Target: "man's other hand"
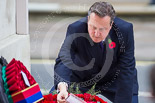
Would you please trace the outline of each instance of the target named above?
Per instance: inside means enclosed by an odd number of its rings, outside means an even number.
[[[65,90],[62,91],[61,90],[57,96],[57,99],[58,103],[67,103],[66,100],[66,99],[68,96],[68,92]]]

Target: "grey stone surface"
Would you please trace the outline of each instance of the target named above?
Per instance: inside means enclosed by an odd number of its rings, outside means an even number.
[[[29,2],[33,2],[46,3],[55,3],[70,4],[85,4],[83,3],[91,4],[97,1],[105,1],[113,3],[147,3],[151,1],[152,0],[29,0]]]
[[[60,1],[54,2],[46,2],[48,1],[42,2],[29,2],[29,9],[30,13],[48,13],[52,12],[56,13],[58,12],[62,14],[76,14],[74,15],[81,14],[86,14],[88,11],[90,7],[94,2],[93,0],[91,1],[79,1],[81,2],[73,1],[69,2],[65,1],[65,2]],[[145,2],[141,1],[141,2],[129,1],[125,2],[119,0],[117,1],[110,2],[113,6],[116,11],[117,14],[120,15],[139,15],[137,14],[146,15],[154,15],[155,13],[155,6],[151,5],[149,5],[149,2]]]
[[[15,0],[1,0],[0,3],[0,40],[1,40],[9,36],[10,35],[15,34],[16,32],[15,21],[16,23],[15,16]]]
[[[17,35],[16,28],[17,30],[16,25],[17,18],[16,13],[17,15],[16,9],[21,9],[21,7],[17,8],[15,7],[17,6],[16,3],[18,1],[14,0],[1,0],[0,3],[0,56],[2,56],[9,62],[14,58],[18,60],[19,60],[24,63],[24,64],[30,72],[30,40],[29,35]],[[26,0],[25,3],[22,2],[19,3],[23,3],[26,9]],[[24,18],[24,15],[22,15],[21,18]],[[25,20],[25,22],[29,22],[27,21]],[[26,16],[26,11],[25,14]],[[22,24],[21,26],[23,26]]]
[[[23,63],[30,72],[30,48],[29,35],[19,35],[15,34],[13,35],[12,35],[7,38],[0,41],[0,55],[4,57],[8,62],[9,63],[14,57],[16,60],[20,60],[22,63],[23,61]]]

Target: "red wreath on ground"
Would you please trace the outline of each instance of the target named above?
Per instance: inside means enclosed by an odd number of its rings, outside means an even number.
[[[86,93],[83,94],[74,94],[78,97],[81,98],[88,103],[98,103],[96,102],[104,103],[108,103],[97,96]],[[43,100],[38,103],[57,103],[57,94],[51,95],[53,94],[47,94],[49,95],[44,95],[44,100]]]

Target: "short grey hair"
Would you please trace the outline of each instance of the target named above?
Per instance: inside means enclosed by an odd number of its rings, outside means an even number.
[[[115,17],[116,16],[115,11],[113,7],[110,3],[106,2],[95,2],[90,8],[88,12],[88,15],[89,17],[91,13],[95,13],[96,14],[100,17],[102,17],[109,16],[111,19],[110,24],[110,26]]]

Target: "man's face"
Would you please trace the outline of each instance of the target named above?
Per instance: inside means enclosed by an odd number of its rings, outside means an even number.
[[[95,43],[98,43],[102,41],[102,40],[106,40],[105,39],[109,33],[109,32],[111,28],[112,23],[110,26],[110,24],[111,18],[109,16],[101,17],[100,17],[94,13],[91,13],[89,17],[88,18],[88,31],[91,38]]]

